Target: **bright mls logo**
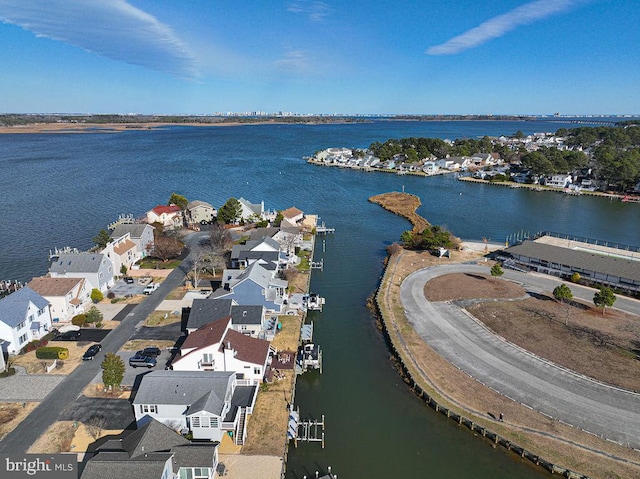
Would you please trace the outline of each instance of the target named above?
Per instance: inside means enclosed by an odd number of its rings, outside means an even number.
[[[28,478],[65,479],[77,479],[77,464],[75,455],[58,454],[46,455],[27,454],[23,456],[13,456],[4,457],[0,463],[0,476],[3,479],[24,479]]]

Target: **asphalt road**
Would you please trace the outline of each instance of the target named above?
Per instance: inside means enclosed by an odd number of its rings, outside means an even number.
[[[83,361],[75,371],[68,376],[39,404],[37,408],[0,442],[0,454],[24,454],[43,432],[57,420],[63,410],[79,398],[83,390],[95,377],[100,371],[100,361]],[[154,311],[169,293],[183,282],[186,273],[191,267],[192,261],[187,257],[178,268],[174,269],[166,279],[161,283],[159,288],[134,308],[121,320],[121,324],[103,339],[101,356],[108,352],[117,352],[133,334],[137,325],[142,323],[149,314]],[[189,236],[186,241],[188,248],[206,234],[197,233]]]
[[[506,396],[551,417],[626,446],[640,448],[640,394],[609,386],[573,372],[535,356],[492,333],[463,310],[448,302],[428,302],[424,295],[424,284],[431,279],[444,274],[465,272],[486,274],[488,269],[480,265],[458,264],[423,269],[412,274],[401,284],[401,299],[407,318],[421,337],[435,350],[451,363],[476,379]],[[504,278],[521,283],[527,292],[540,293],[551,292],[561,281],[555,278],[537,274],[528,274],[505,270]],[[638,314],[640,311],[640,302],[619,297],[614,306]],[[571,285],[574,296],[591,301],[595,290]]]

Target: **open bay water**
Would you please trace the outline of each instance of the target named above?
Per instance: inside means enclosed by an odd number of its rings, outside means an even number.
[[[409,223],[366,201],[371,195],[404,189],[421,197],[420,213],[433,223],[445,225],[461,238],[479,241],[485,236],[498,243],[517,231],[551,230],[630,244],[640,243],[640,205],[587,197],[576,197],[460,182],[451,176],[427,178],[311,166],[301,157],[331,146],[364,147],[375,141],[414,136],[453,138],[548,131],[576,125],[553,122],[378,122],[336,125],[272,125],[209,127],[180,127],[116,133],[0,135],[0,279],[27,280],[47,272],[49,248],[70,246],[86,249],[92,246],[91,238],[121,213],[140,215],[157,204],[165,203],[174,190],[190,199],[202,199],[219,208],[230,196],[242,196],[253,202],[263,200],[269,210],[295,206],[308,213],[317,213],[337,233],[317,240],[316,259],[324,258],[325,270],[312,273],[312,290],[328,299],[323,313],[310,315],[315,321],[315,338],[324,351],[324,374],[309,373],[299,378],[295,402],[304,418],[326,416],[326,449],[311,443],[290,449],[287,477],[301,478],[329,465],[340,477],[537,478],[547,474],[500,450],[492,448],[423,405],[406,387],[389,362],[389,353],[364,302],[379,282],[386,246],[398,239]]]

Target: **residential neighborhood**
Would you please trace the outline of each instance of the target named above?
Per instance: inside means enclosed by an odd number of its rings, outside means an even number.
[[[88,251],[67,247],[51,251],[49,274],[34,279],[0,298],[0,340],[3,371],[7,364],[26,364],[21,359],[51,345],[69,351],[64,362],[78,365],[79,359],[98,359],[104,371],[107,353],[122,359],[124,371],[120,388],[131,391],[130,415],[137,429],[99,442],[82,462],[82,478],[89,479],[126,474],[148,477],[212,478],[225,474],[225,466],[219,459],[220,449],[242,448],[247,439],[254,409],[263,383],[281,382],[292,396],[296,375],[309,368],[309,354],[299,356],[307,362],[294,368],[300,340],[311,341],[313,324],[304,324],[310,267],[302,257],[312,254],[316,218],[294,207],[278,212],[265,211],[264,202],[253,203],[240,198],[239,218],[247,221],[243,226],[232,220],[228,230],[215,222],[215,209],[203,201],[190,201],[186,211],[172,205],[155,207],[147,212],[143,222],[125,215],[110,225],[109,234],[95,237],[106,242]],[[199,238],[189,247],[202,249],[202,239],[211,233],[203,227],[238,240],[228,246],[226,267],[214,275],[191,270],[174,291],[162,290],[166,275],[145,268],[143,261],[154,260],[156,238],[164,235]],[[140,328],[118,351],[103,351],[101,341],[131,315],[125,313],[145,303],[145,297],[159,302],[156,311],[139,322],[147,326],[152,316],[159,318],[160,326]],[[104,314],[109,329],[99,330],[100,325],[75,321],[88,315],[89,309]],[[295,341],[275,346],[281,331],[295,325],[296,331],[286,333]],[[108,395],[110,390],[100,373],[93,381]],[[281,441],[287,442],[286,422],[282,423]],[[305,282],[294,286],[286,279],[297,277]],[[93,345],[82,358],[81,344]],[[62,365],[63,361],[51,362],[51,371]],[[178,299],[162,300],[157,294]],[[267,225],[256,228],[250,221]],[[272,226],[278,216],[280,225]]]

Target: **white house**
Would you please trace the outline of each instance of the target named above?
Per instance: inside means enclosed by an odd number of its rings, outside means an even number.
[[[298,226],[298,223],[302,221],[304,217],[304,212],[295,207],[291,207],[286,209],[281,212],[283,217],[282,221],[281,226],[290,227],[294,227]]]
[[[91,302],[90,294],[91,290],[87,281],[83,278],[54,278],[45,276],[34,278],[27,286],[46,299],[50,304],[50,311],[53,323],[64,322],[69,322],[73,316],[83,313],[85,309]]]
[[[227,317],[211,323],[189,334],[180,349],[180,355],[172,364],[173,370],[184,371],[228,371],[235,372],[238,379],[247,379],[259,382],[263,379],[266,369],[269,356],[270,343],[265,340],[251,337],[231,329],[231,318]]]
[[[237,200],[241,206],[241,212],[240,216],[242,219],[247,220],[253,217],[263,218],[265,213],[264,206],[264,201],[259,202],[261,203],[253,204],[247,200],[242,197]]]
[[[115,238],[104,247],[100,252],[108,257],[111,262],[115,276],[120,274],[123,266],[128,270],[131,269],[132,265],[143,257],[136,244],[131,239],[128,233],[118,238]]]
[[[183,220],[182,211],[179,206],[171,204],[172,205],[159,205],[150,210],[146,214],[147,222],[151,224],[154,223],[159,223],[163,225],[164,229],[177,229],[183,227]]]
[[[422,166],[422,168],[423,172],[429,175],[430,175],[434,174],[438,172],[439,168],[437,165],[436,161],[430,161],[432,160],[428,161],[425,161]]]
[[[132,403],[138,428],[153,418],[175,429],[187,429],[192,435],[193,439],[221,442],[224,432],[232,431],[235,439],[244,438],[246,431],[246,414],[251,414],[257,393],[256,385],[239,385],[235,372],[156,370],[142,376],[138,390]]]
[[[565,188],[572,184],[572,179],[571,175],[567,174],[559,174],[557,175],[553,175],[545,181],[545,185],[551,187],[561,188]]]
[[[217,215],[217,210],[210,204],[199,200],[195,200],[188,203],[186,211],[188,220],[190,223],[207,224],[212,223]]]
[[[51,330],[51,323],[50,306],[48,301],[30,288],[26,286],[0,299],[0,343],[2,343],[2,350],[10,354],[17,354],[28,342],[41,338]]]
[[[114,283],[114,271],[112,263],[107,256],[99,253],[64,253],[52,257],[52,263],[49,270],[49,275],[54,278],[84,278],[89,282],[90,288],[96,288],[105,293]]]
[[[142,223],[136,223],[132,224],[120,224],[116,226],[111,234],[111,238],[115,240],[129,234],[129,239],[135,243],[137,250],[140,253],[141,257],[145,257],[149,251],[153,249],[154,241],[154,228],[150,224]]]

